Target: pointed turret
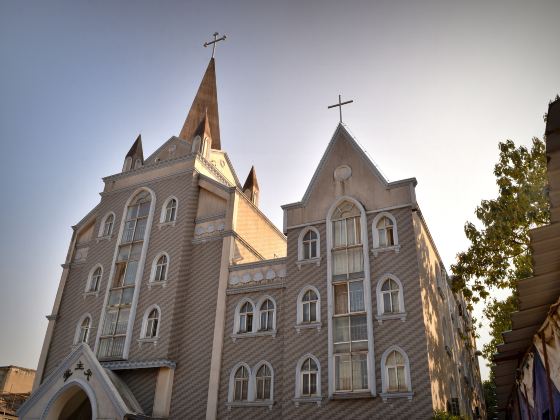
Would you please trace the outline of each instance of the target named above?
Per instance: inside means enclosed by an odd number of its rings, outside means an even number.
[[[201,123],[205,118],[208,129],[212,134],[211,140],[211,148],[221,150],[219,122],[215,68],[215,59],[211,58],[205,73],[192,104],[182,129],[179,135],[183,140],[191,141],[196,134]]]
[[[142,166],[144,162],[143,151],[142,144],[141,135],[139,135],[133,144],[129,151],[125,157],[123,168],[123,172],[125,172],[132,169],[136,169]]]
[[[256,173],[254,166],[253,165],[243,187],[243,192],[249,199],[254,205],[258,207],[259,188],[257,180]]]
[[[211,146],[212,142],[212,138],[209,121],[208,114],[206,110],[204,115],[193,135],[192,146],[192,153],[200,153],[206,157],[208,151]]]

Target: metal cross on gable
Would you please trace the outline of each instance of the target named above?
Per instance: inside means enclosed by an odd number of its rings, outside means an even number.
[[[212,58],[214,58],[216,45],[218,42],[226,40],[226,35],[221,36],[223,37],[218,38],[219,33],[217,32],[216,31],[213,35],[214,39],[213,41],[206,42],[204,43],[204,47],[209,47],[207,46],[212,45]]]
[[[342,102],[341,97],[341,95],[339,95],[338,104],[336,104],[328,106],[328,110],[329,109],[337,107],[339,108],[340,123],[342,123],[342,106],[348,104],[353,103],[353,100]]]

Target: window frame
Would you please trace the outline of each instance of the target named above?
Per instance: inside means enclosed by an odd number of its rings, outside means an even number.
[[[319,231],[316,227],[312,226],[307,226],[300,231],[298,238],[298,259],[296,263],[301,270],[301,265],[309,263],[314,263],[318,266],[320,265],[321,257],[321,236]],[[317,238],[311,241],[315,241],[316,249],[316,257],[310,258],[305,258],[304,245],[304,237],[310,232],[314,232]]]
[[[254,307],[253,318],[253,332],[267,333],[276,331],[277,311],[277,305],[275,299],[269,295],[265,295],[259,299]],[[262,310],[262,306],[266,301],[270,301],[274,307],[271,311],[269,310],[268,312],[272,312],[272,329],[263,329],[261,322]],[[255,323],[257,324],[255,329]],[[240,334],[245,334],[244,332]],[[257,319],[254,317],[257,316]]]
[[[116,216],[114,212],[110,211],[105,214],[101,220],[99,227],[97,238],[99,239],[106,238],[111,238],[113,234],[115,226],[116,220]],[[114,218],[113,219],[109,233],[105,234],[105,226],[107,222],[107,219],[112,216]]]
[[[178,212],[179,206],[179,201],[176,196],[171,195],[164,202],[161,208],[160,214],[160,218],[159,223],[162,225],[174,225],[177,221]],[[172,200],[175,200],[175,209],[174,218],[171,220],[167,220],[167,207]]]
[[[248,364],[244,362],[238,362],[230,369],[227,402],[228,409],[237,406],[265,406],[272,408],[274,401],[274,390],[275,372],[273,367],[268,361],[262,360],[256,364],[253,368],[250,368]],[[257,384],[256,376],[261,367],[266,366],[269,370],[271,375],[270,386],[270,398],[263,400],[257,400]],[[248,372],[247,395],[247,400],[235,400],[235,390],[236,380],[235,375],[240,368],[245,368]]]
[[[381,358],[381,369],[382,391],[380,395],[385,403],[386,399],[398,398],[407,398],[410,400],[414,395],[411,381],[410,364],[407,353],[398,345],[392,345],[386,349]],[[400,353],[404,361],[404,372],[407,391],[390,392],[388,389],[389,385],[388,368],[386,364],[388,356],[394,351]]]
[[[73,341],[73,346],[79,345],[83,343],[89,345],[89,340],[91,339],[91,335],[93,327],[93,319],[90,313],[84,313],[79,319],[76,325],[75,333]],[[82,341],[80,340],[82,333],[82,323],[87,319],[89,319],[89,323],[87,335],[86,340]]]
[[[99,264],[94,265],[88,274],[88,278],[86,283],[86,287],[84,291],[85,295],[97,295],[101,288],[101,283],[103,279],[103,265]],[[92,290],[92,284],[94,280],[94,275],[98,269],[101,271],[99,277],[96,288]]]
[[[157,254],[153,259],[152,264],[149,282],[149,286],[158,285],[164,285],[169,281],[170,260],[169,253],[162,251]],[[165,257],[166,261],[165,278],[162,280],[156,280],[156,276],[158,271],[158,264],[161,257]]]
[[[315,286],[311,285],[305,285],[300,291],[297,298],[296,328],[298,331],[302,328],[313,328],[315,327],[319,329],[321,328],[321,296],[318,290]],[[317,297],[315,312],[315,321],[311,322],[305,322],[303,318],[304,318],[304,313],[303,308],[304,304],[303,299],[305,295],[308,291],[312,291]]]
[[[398,225],[395,217],[389,212],[384,211],[375,215],[372,221],[371,227],[372,235],[372,251],[375,256],[379,252],[394,250],[395,252],[399,252],[401,246],[399,241],[398,232]],[[392,221],[393,225],[393,238],[394,244],[390,246],[380,246],[380,241],[379,232],[377,228],[377,224],[385,217]]]
[[[253,396],[252,394],[253,399],[249,401],[272,403],[274,400],[274,370],[269,362],[265,361],[261,361],[256,364],[252,371],[253,374],[251,376],[253,380]],[[269,369],[270,373],[270,388],[269,392],[271,397],[267,399],[257,399],[258,392],[257,385],[257,375],[260,369],[265,366]]]
[[[319,403],[322,399],[321,380],[321,365],[318,358],[314,355],[310,353],[307,353],[300,357],[296,364],[295,381],[295,398],[296,404],[303,402],[315,402]],[[308,396],[302,394],[303,390],[303,364],[309,359],[314,361],[317,367],[317,374],[316,372],[317,379],[316,390],[316,394]]]
[[[256,313],[255,312],[256,305],[251,299],[247,298],[242,298],[236,306],[234,317],[233,336],[245,336],[249,334],[257,333],[257,322],[255,318]],[[240,323],[241,309],[246,303],[250,303],[253,309],[252,313],[253,319],[251,329],[251,331],[247,331],[241,332],[240,329],[241,324]]]
[[[162,313],[160,308],[157,304],[153,304],[146,309],[143,316],[142,323],[141,331],[140,340],[145,341],[152,341],[157,342],[161,337]],[[149,320],[150,313],[155,310],[158,316],[157,318],[156,335],[154,336],[148,336],[147,331]]]
[[[400,319],[401,321],[405,321],[407,316],[404,300],[404,289],[402,283],[398,277],[390,273],[386,273],[379,278],[376,286],[377,306],[377,314],[376,318],[380,324],[385,320],[396,319]],[[394,281],[398,285],[399,289],[399,293],[398,298],[399,302],[400,312],[392,313],[386,313],[384,310],[384,303],[383,294],[382,288],[384,283],[389,279]]]

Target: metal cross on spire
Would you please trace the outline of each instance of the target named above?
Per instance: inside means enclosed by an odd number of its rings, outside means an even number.
[[[217,38],[219,34],[220,33],[216,32],[213,35],[214,39],[213,41],[207,42],[204,43],[204,47],[209,47],[207,46],[212,45],[212,58],[214,58],[216,45],[219,41],[223,41],[226,40],[226,35],[221,36],[223,37]]]
[[[342,102],[341,97],[341,95],[337,95],[339,96],[338,104],[336,104],[328,106],[328,110],[329,109],[336,107],[339,107],[340,123],[342,123],[342,106],[348,104],[353,103],[353,100]]]

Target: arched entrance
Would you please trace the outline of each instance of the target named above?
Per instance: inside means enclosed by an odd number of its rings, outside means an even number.
[[[92,420],[92,404],[87,394],[80,386],[73,384],[64,390],[64,391],[53,403],[49,410],[46,417],[47,420]]]

